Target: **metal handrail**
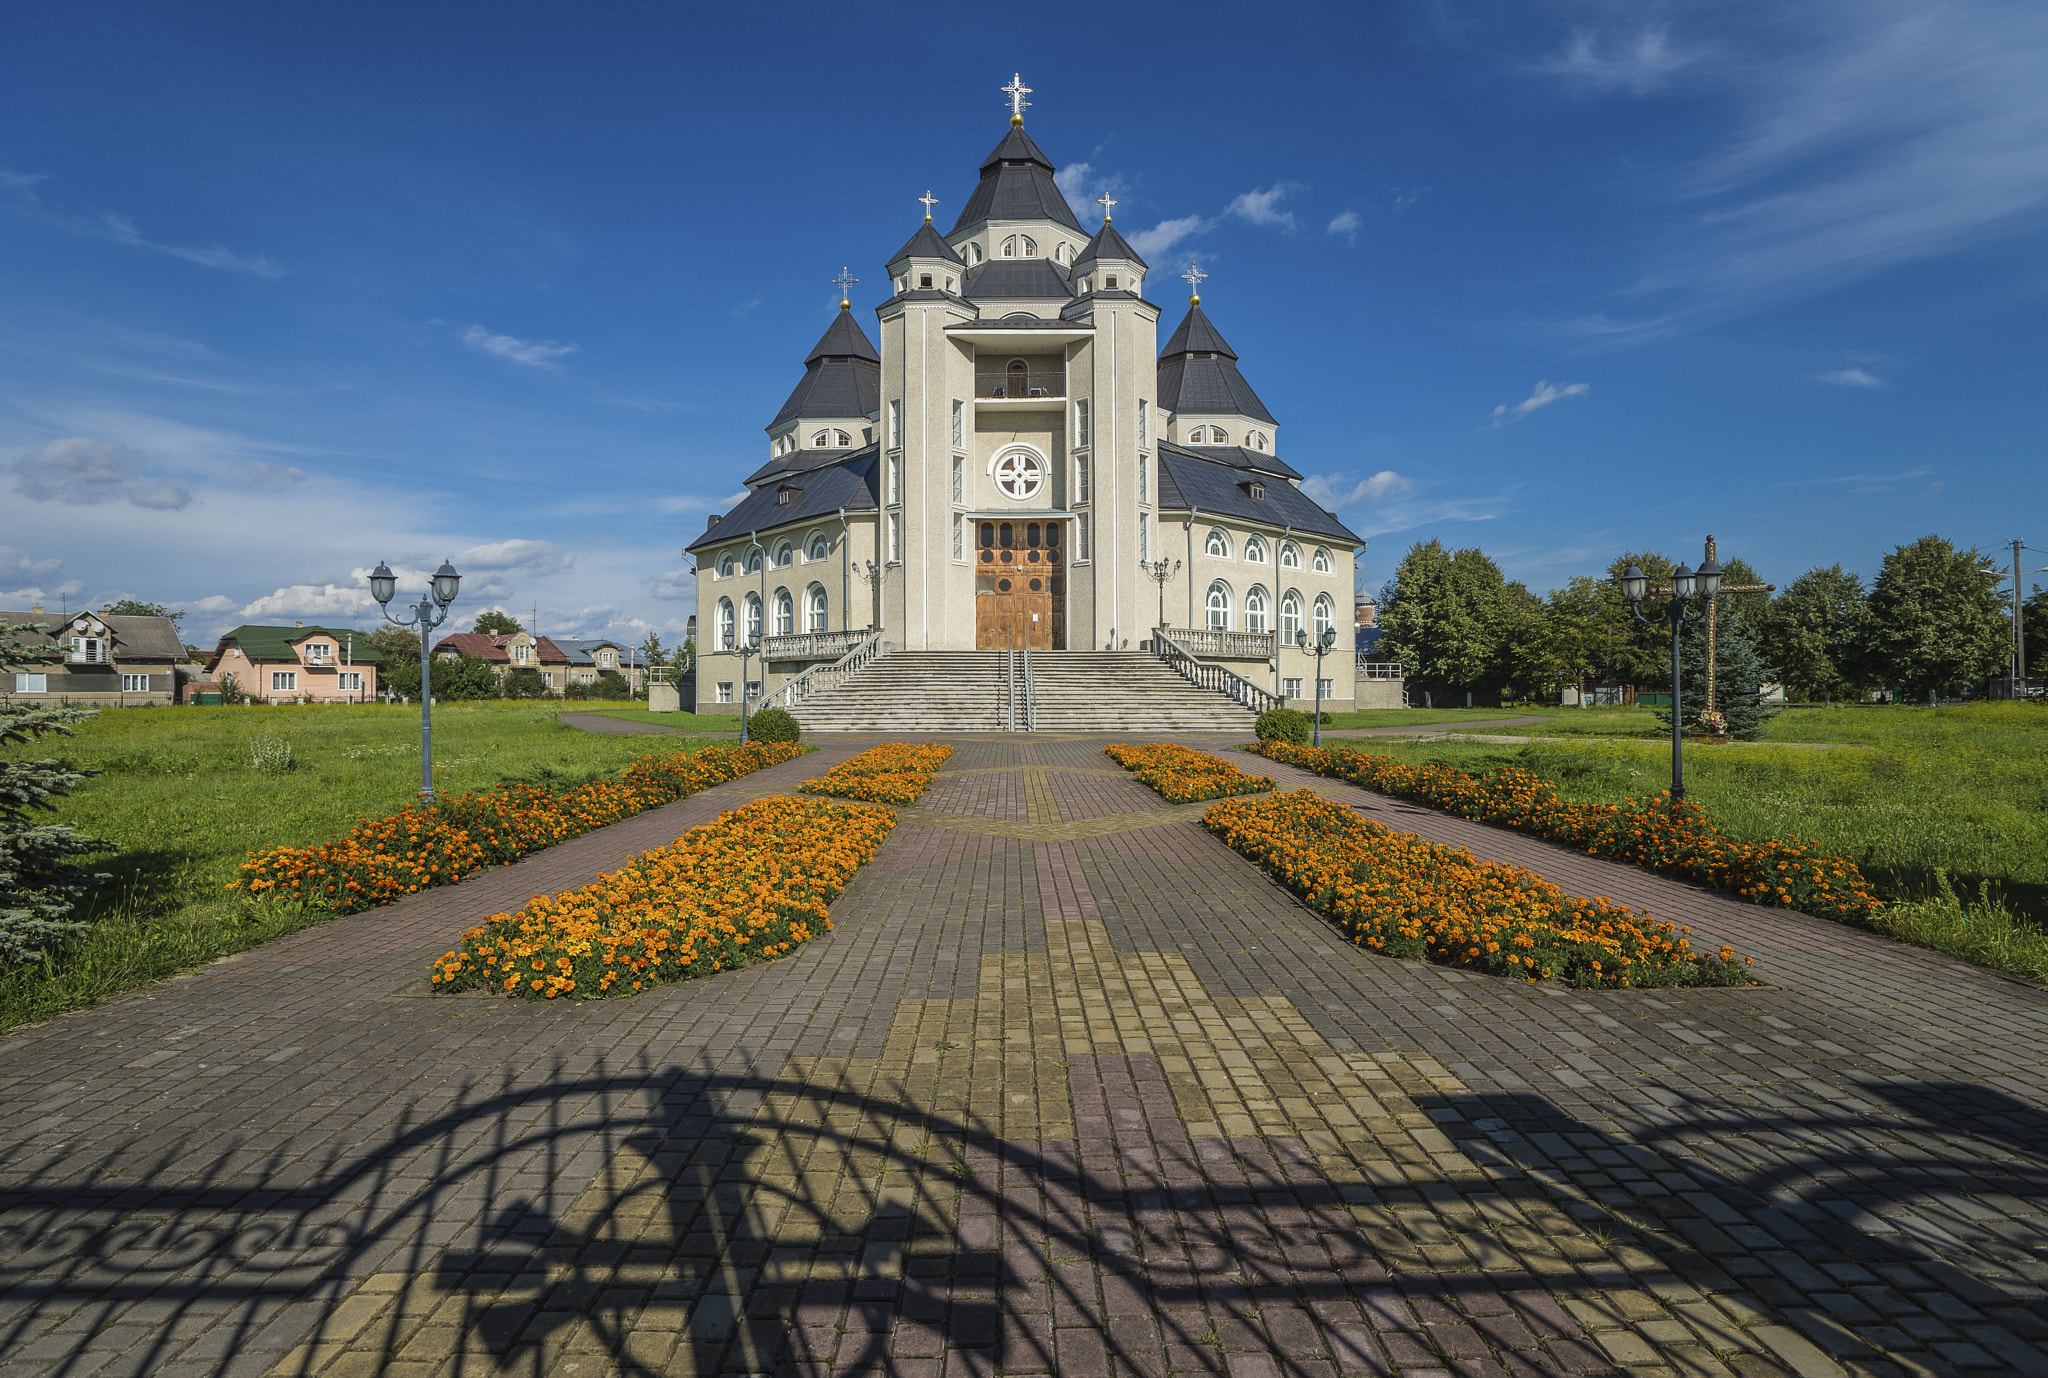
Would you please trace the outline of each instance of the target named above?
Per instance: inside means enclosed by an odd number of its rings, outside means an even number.
[[[832,664],[813,666],[757,700],[760,708],[777,707],[793,712],[798,704],[820,692],[835,687],[885,653],[880,644],[880,630],[869,630],[843,655]]]
[[[1031,371],[1022,373],[1001,373],[979,372],[975,378],[975,396],[985,399],[1062,398],[1066,395],[1066,375],[1064,371]]]
[[[1383,661],[1369,658],[1367,654],[1359,654],[1355,661],[1355,677],[1363,679],[1386,679],[1399,680],[1405,678],[1404,667],[1401,662]]]
[[[1268,691],[1222,666],[1199,661],[1175,642],[1169,629],[1161,628],[1162,634],[1154,639],[1155,652],[1170,667],[1191,683],[1223,693],[1254,713],[1288,706],[1286,697]]]
[[[1006,684],[1004,704],[1005,712],[1005,730],[1012,732],[1016,731],[1016,694],[1017,688],[1015,654],[1014,650],[1006,648],[1004,654]]]
[[[1026,732],[1036,732],[1036,709],[1028,642],[1022,653],[1023,672],[1022,677]]]
[[[1270,659],[1276,652],[1277,634],[1273,632],[1227,631],[1214,629],[1161,627],[1161,632],[1176,641],[1191,655],[1227,656],[1241,658]]]

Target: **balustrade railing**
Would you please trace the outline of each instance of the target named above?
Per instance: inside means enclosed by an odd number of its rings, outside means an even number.
[[[975,380],[975,396],[986,399],[1061,398],[1066,397],[1066,376],[1064,371],[1015,371],[1003,373],[977,373]]]
[[[835,660],[875,633],[856,629],[769,636],[762,640],[760,653],[763,659],[771,661],[810,660]]]
[[[1155,638],[1152,644],[1162,660],[1190,683],[1223,693],[1254,713],[1287,706],[1287,698],[1264,689],[1223,666],[1199,661],[1174,640],[1172,629],[1160,629],[1166,634]]]
[[[1242,658],[1270,659],[1276,652],[1277,638],[1274,632],[1229,631],[1166,627],[1160,629],[1167,638],[1175,642],[1191,655]]]
[[[755,710],[776,707],[792,712],[807,698],[838,685],[884,653],[878,630],[851,633],[859,639],[839,659],[828,665],[815,665],[765,695],[749,698],[758,706]]]
[[[1370,659],[1362,655],[1355,660],[1355,676],[1360,679],[1385,680],[1400,680],[1405,678],[1403,663]]]

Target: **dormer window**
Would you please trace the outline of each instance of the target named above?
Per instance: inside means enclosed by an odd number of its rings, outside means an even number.
[[[811,439],[811,447],[816,448],[823,448],[827,446],[829,441],[829,432],[820,430]]]
[[[1265,452],[1269,447],[1269,439],[1265,432],[1254,430],[1247,437],[1247,442],[1250,448],[1256,451]]]
[[[948,293],[952,293],[956,291],[955,280],[951,277],[947,277],[945,289]]]
[[[1114,291],[1118,290],[1118,278],[1114,275],[1108,275],[1105,280],[1105,290],[1110,291]]]
[[[921,290],[930,290],[933,286],[933,278],[931,274],[921,274],[919,280],[919,286]]]
[[[1014,235],[1005,238],[1001,247],[1001,255],[1006,258],[1014,258],[1018,257],[1031,258],[1037,256],[1037,247],[1034,240],[1028,236]]]
[[[1265,501],[1266,486],[1260,481],[1253,481],[1247,485],[1249,496],[1255,501]]]
[[[777,498],[777,502],[779,506],[786,506],[790,504],[792,490],[786,487],[778,489]]]
[[[842,430],[834,430],[834,444],[838,447],[850,447],[852,442],[849,434]]]

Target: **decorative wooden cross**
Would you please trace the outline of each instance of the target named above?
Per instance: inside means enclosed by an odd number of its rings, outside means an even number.
[[[1735,584],[1722,582],[1715,598],[1709,600],[1705,621],[1705,633],[1703,711],[1718,713],[1716,692],[1718,629],[1718,594],[1760,591],[1775,592],[1775,584]],[[1716,538],[1710,533],[1705,540],[1702,564],[1718,561]],[[1668,585],[1652,591],[1669,596],[1672,591]]]
[[[1022,98],[1033,90],[1023,85],[1020,74],[1015,74],[1011,83],[1000,89],[1011,98],[1013,120],[1021,124],[1023,110],[1031,104]]]
[[[1104,206],[1104,224],[1111,222],[1111,211],[1117,202],[1106,190],[1104,195],[1096,199],[1098,204]]]
[[[832,281],[841,288],[842,296],[841,307],[845,308],[850,306],[850,298],[848,292],[849,287],[860,280],[851,275],[848,267],[843,266],[841,274]]]
[[[937,198],[933,197],[929,188],[924,195],[915,199],[925,206],[924,220],[929,223],[932,219],[931,207],[938,203]]]

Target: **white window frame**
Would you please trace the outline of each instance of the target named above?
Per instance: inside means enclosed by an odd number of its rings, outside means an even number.
[[[745,596],[744,609],[745,640],[749,643],[755,643],[765,633],[765,608],[759,593],[750,592]]]
[[[956,505],[965,505],[965,467],[966,459],[964,455],[956,454],[952,460],[952,471],[951,500]]]
[[[1268,623],[1268,595],[1262,586],[1255,585],[1246,592],[1244,600],[1244,630],[1249,633],[1262,633],[1270,630]]]
[[[774,550],[774,565],[779,568],[787,567],[795,563],[795,548],[791,542],[785,538],[778,543]]]
[[[886,478],[888,496],[887,501],[890,506],[901,506],[903,499],[902,463],[900,457],[893,456],[887,461]]]
[[[902,403],[900,399],[892,399],[888,405],[888,449],[901,451],[902,446]]]
[[[716,683],[715,696],[715,702],[723,704],[729,704],[734,702],[734,681],[720,681]]]
[[[955,399],[952,403],[952,445],[957,450],[965,450],[965,409],[963,400]]]
[[[888,564],[900,564],[903,558],[902,545],[901,514],[892,511],[888,516],[887,530],[888,534]]]
[[[727,551],[720,556],[716,571],[716,577],[721,578],[733,577],[737,570],[737,561],[733,552]]]
[[[1317,547],[1312,557],[1314,572],[1322,574],[1332,573],[1334,566],[1331,552],[1325,547]]]
[[[1149,446],[1149,419],[1150,405],[1148,400],[1140,398],[1138,402],[1137,419],[1137,442],[1141,450]]]
[[[1074,488],[1073,503],[1078,506],[1090,502],[1090,491],[1089,458],[1085,455],[1076,455],[1074,461]]]
[[[301,645],[302,658],[309,664],[328,664],[331,648],[327,643],[317,642],[308,642]]]
[[[822,584],[814,583],[805,592],[805,631],[814,634],[829,631],[829,598]]]
[[[1138,516],[1138,540],[1139,552],[1141,561],[1150,561],[1150,536],[1149,515],[1141,512]]]
[[[337,688],[342,691],[355,692],[363,692],[364,685],[362,671],[342,671],[337,678]]]
[[[1291,676],[1282,678],[1282,696],[1289,699],[1297,699],[1303,697],[1303,690],[1304,678],[1299,676]]]
[[[1300,570],[1302,566],[1300,547],[1290,540],[1283,542],[1280,549],[1278,566],[1283,569]]]
[[[1232,607],[1232,597],[1228,585],[1220,580],[1211,583],[1204,597],[1205,629],[1213,631],[1231,631]]]
[[[150,691],[149,675],[145,673],[123,672],[121,676],[121,693],[146,693]]]
[[[298,688],[296,671],[272,671],[270,675],[270,692],[296,692]]]
[[[1319,697],[1324,700],[1328,700],[1334,697],[1334,678],[1319,678],[1317,682]]]
[[[965,516],[963,512],[956,511],[952,515],[952,558],[955,562],[966,563],[965,536]]]
[[[736,649],[737,625],[737,618],[734,604],[730,598],[720,598],[716,611],[716,626],[717,650],[730,651]]]
[[[1092,559],[1092,523],[1090,514],[1086,512],[1076,513],[1076,535],[1074,559],[1075,563],[1090,563]]]
[[[774,614],[775,636],[790,636],[796,633],[796,610],[794,600],[787,588],[777,588],[774,597]]]
[[[46,672],[14,672],[14,692],[20,694],[35,694],[48,693]]]
[[[1265,541],[1257,535],[1250,535],[1245,539],[1243,559],[1246,563],[1267,564]]]
[[[1334,608],[1334,604],[1327,594],[1318,594],[1314,600],[1312,616],[1312,637],[1319,641],[1325,631],[1336,627]]]
[[[1074,406],[1074,444],[1077,449],[1087,449],[1090,445],[1090,399],[1075,399]]]
[[[808,562],[822,561],[829,558],[831,546],[830,538],[820,530],[811,534],[807,539],[805,557]]]
[[[1231,547],[1228,535],[1219,528],[1211,528],[1205,537],[1204,548],[1204,555],[1211,558],[1227,559],[1231,558]]]
[[[1140,454],[1137,459],[1137,485],[1138,501],[1142,504],[1149,503],[1149,462],[1147,456]]]
[[[1305,628],[1303,603],[1297,591],[1289,590],[1282,595],[1279,607],[1279,631],[1282,642],[1286,645],[1295,645],[1299,634]]]

